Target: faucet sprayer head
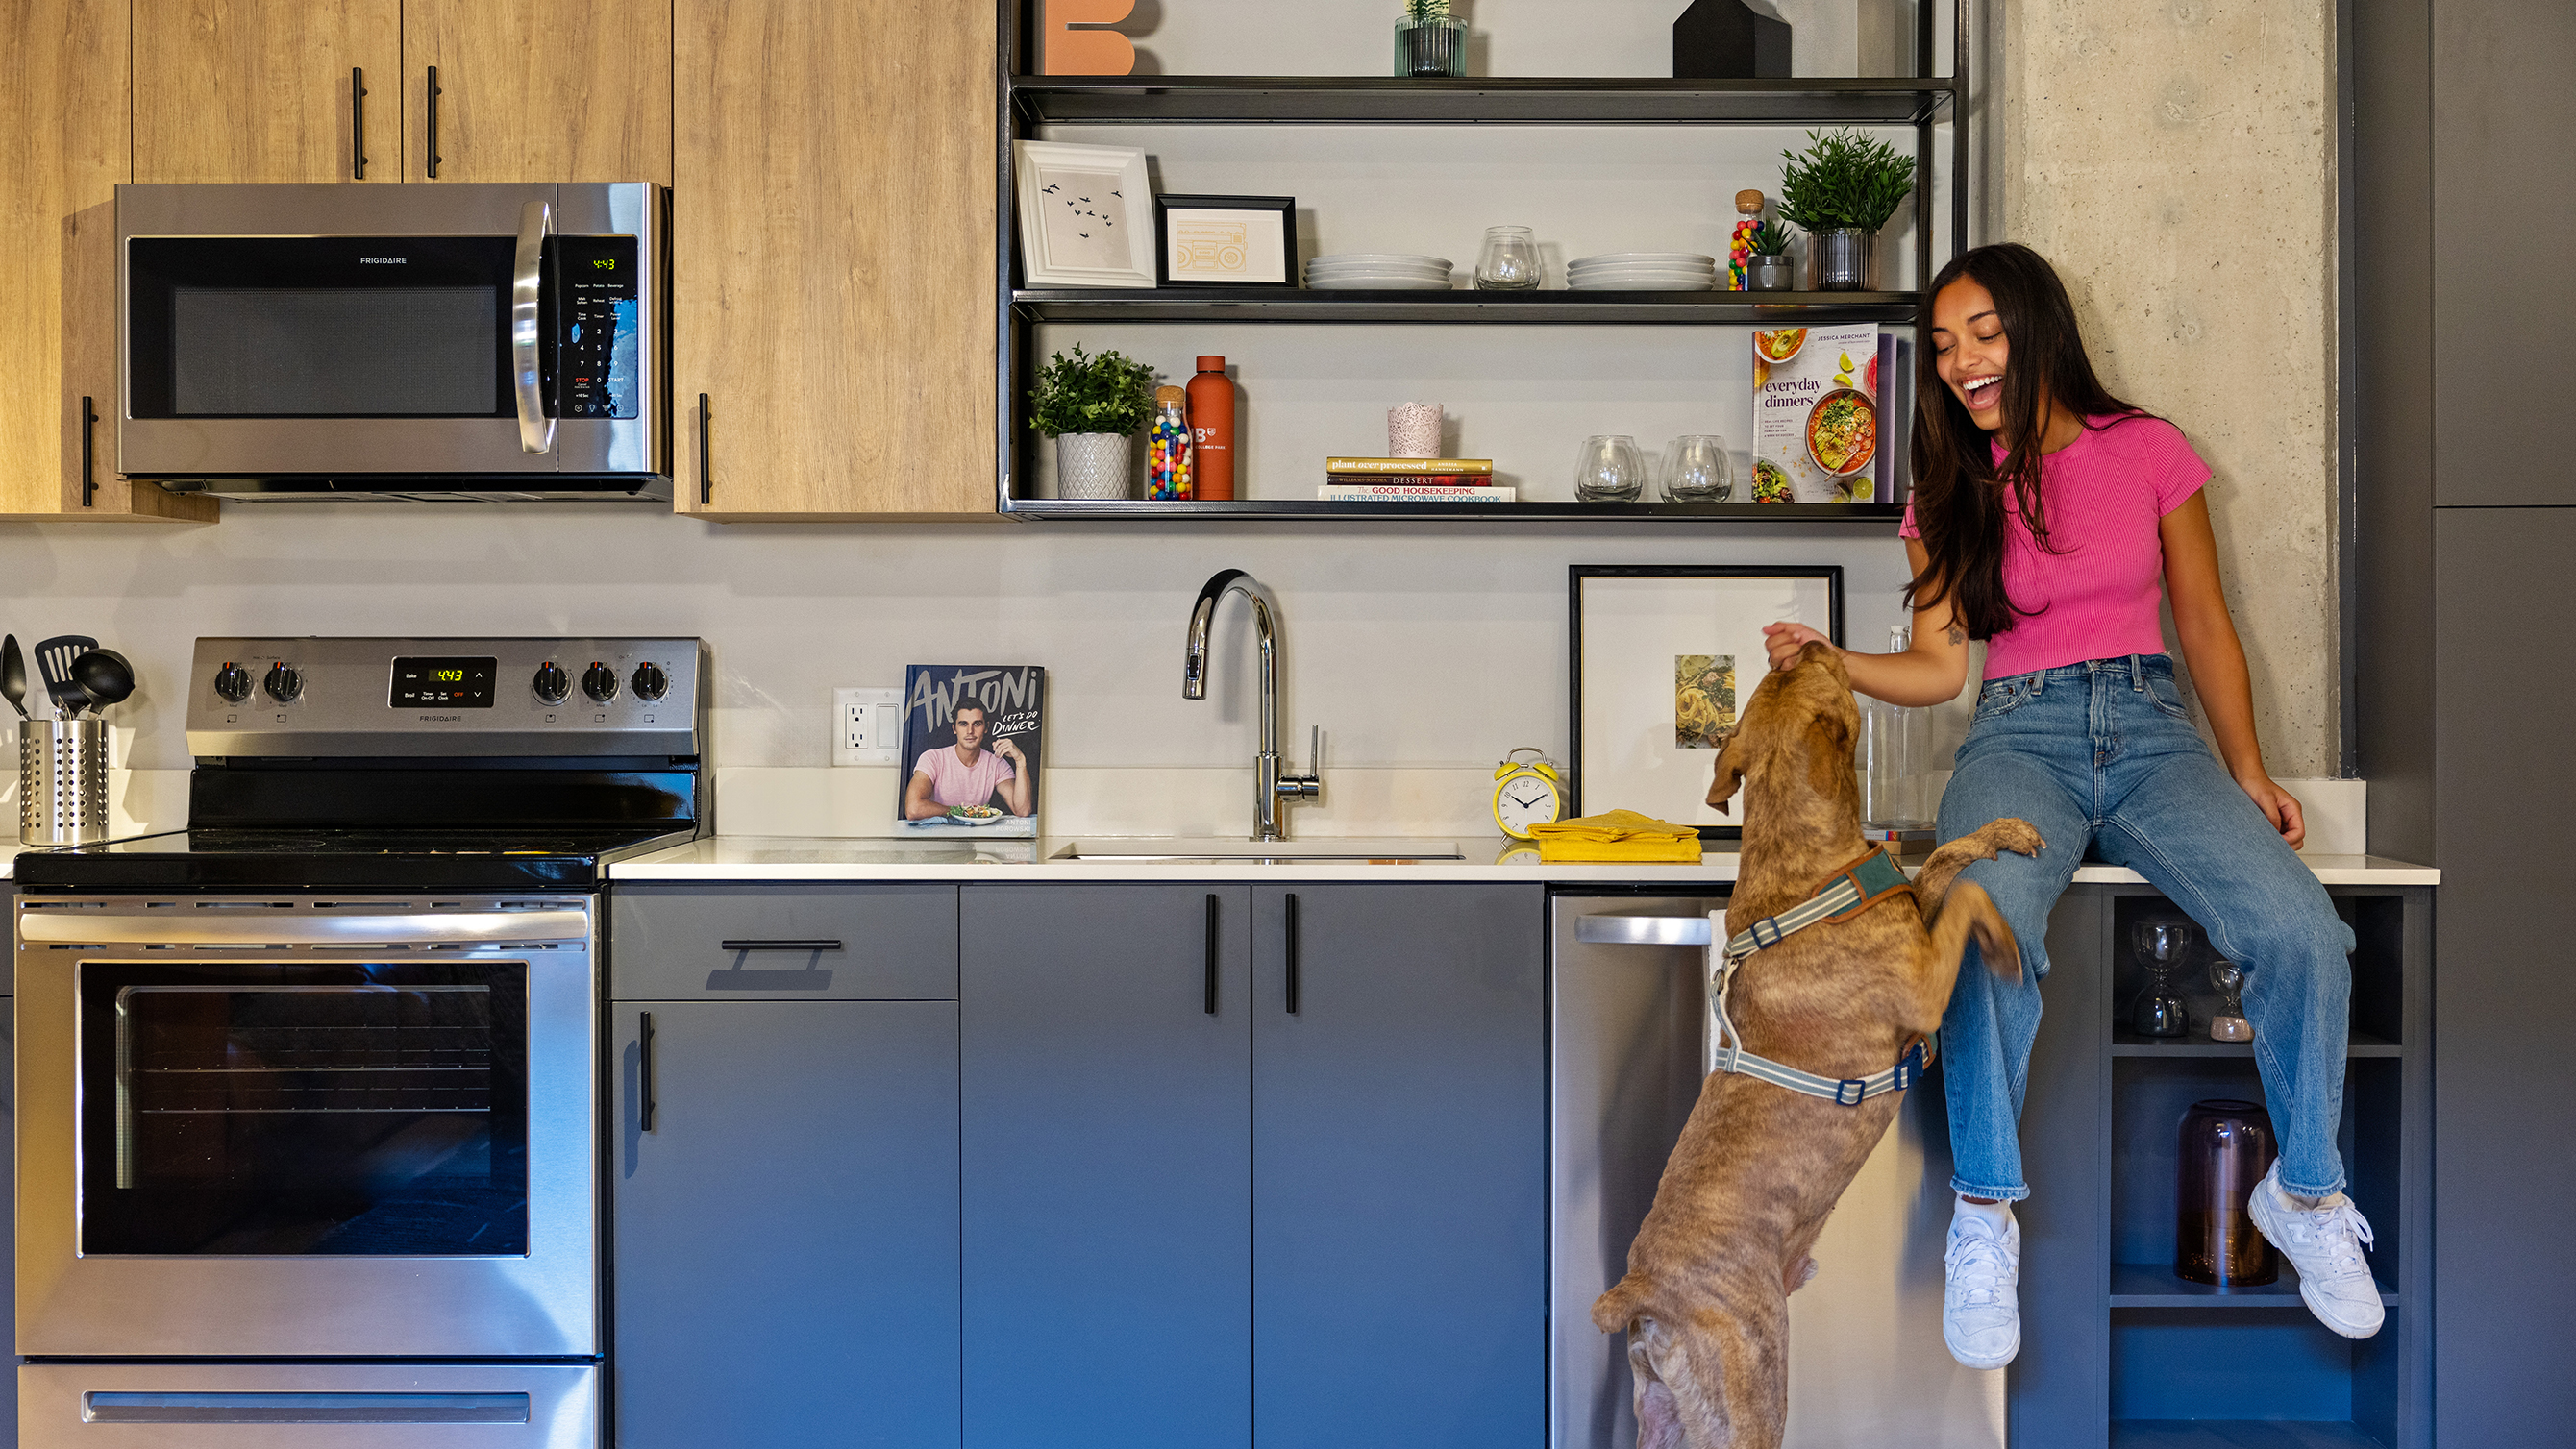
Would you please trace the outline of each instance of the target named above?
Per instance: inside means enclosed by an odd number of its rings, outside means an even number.
[[[1214,609],[1224,593],[1238,579],[1249,579],[1240,569],[1225,569],[1212,576],[1203,587],[1193,607],[1187,630],[1183,692],[1184,699],[1204,700],[1206,691],[1206,669],[1210,630]]]

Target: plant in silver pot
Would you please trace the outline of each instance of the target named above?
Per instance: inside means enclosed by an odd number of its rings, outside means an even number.
[[[1779,215],[1808,233],[1811,285],[1816,290],[1869,290],[1874,277],[1877,235],[1913,189],[1917,165],[1887,143],[1846,128],[1823,136],[1809,131],[1810,147],[1802,153],[1785,152]]]
[[[1399,77],[1427,77],[1464,76],[1465,72],[1467,28],[1464,22],[1452,17],[1450,0],[1405,0],[1405,16],[1395,24],[1393,74]]]
[[[1030,394],[1032,427],[1057,441],[1058,497],[1068,499],[1118,499],[1127,497],[1132,437],[1151,416],[1154,370],[1113,350],[1089,356],[1077,342],[1070,356],[1058,351],[1039,371]]]
[[[1746,289],[1752,291],[1786,291],[1795,289],[1796,282],[1794,261],[1790,254],[1790,235],[1776,219],[1763,219],[1750,235]]]

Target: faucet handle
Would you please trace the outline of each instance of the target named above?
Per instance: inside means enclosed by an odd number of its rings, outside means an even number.
[[[1315,725],[1311,727],[1310,742],[1310,764],[1308,773],[1310,777],[1320,779],[1320,756],[1322,731],[1320,725]]]

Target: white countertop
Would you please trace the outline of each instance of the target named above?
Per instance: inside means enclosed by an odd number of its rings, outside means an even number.
[[[1541,864],[1532,851],[1502,859],[1509,842],[1498,836],[1410,842],[1415,848],[1452,847],[1466,858],[1399,862],[1256,860],[1237,862],[1046,859],[1069,842],[1061,839],[927,842],[862,838],[717,836],[613,865],[607,873],[619,881],[901,881],[936,880],[1017,881],[1518,881],[1689,886],[1736,879],[1738,855],[1705,853],[1697,864],[1609,863]],[[2343,855],[2303,857],[2325,884],[2437,885],[2438,870],[2383,858]],[[2141,883],[2144,878],[2124,868],[2095,865],[2078,869],[2078,883]],[[1095,839],[1085,843],[1139,847],[1147,842]]]

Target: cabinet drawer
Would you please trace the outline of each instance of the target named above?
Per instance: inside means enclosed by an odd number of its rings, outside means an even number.
[[[611,997],[622,1000],[881,999],[955,999],[958,993],[958,890],[949,885],[748,885],[618,889],[612,897],[609,944]]]

